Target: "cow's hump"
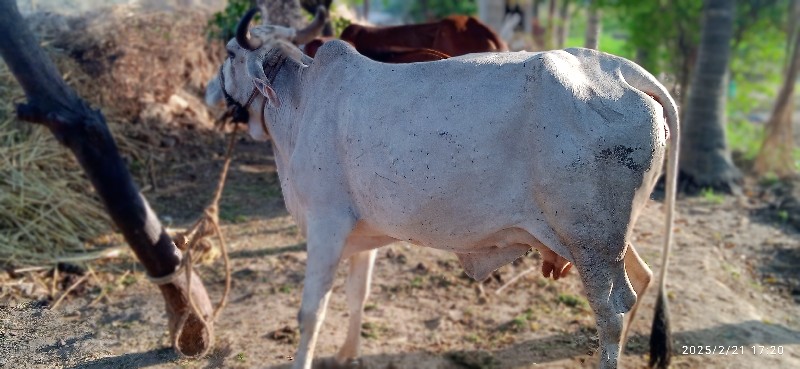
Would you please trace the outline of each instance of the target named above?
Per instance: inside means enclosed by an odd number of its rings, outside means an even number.
[[[365,59],[367,58],[358,53],[356,49],[350,44],[341,40],[332,40],[324,43],[316,52],[315,59],[314,57],[315,62],[320,61],[324,65],[335,62],[340,63],[347,63],[349,59]]]

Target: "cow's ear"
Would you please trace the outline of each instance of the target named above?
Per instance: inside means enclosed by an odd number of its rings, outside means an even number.
[[[265,81],[259,78],[254,78],[253,81],[254,84],[259,91],[267,100],[273,107],[278,108],[282,105],[276,93],[272,87]]]

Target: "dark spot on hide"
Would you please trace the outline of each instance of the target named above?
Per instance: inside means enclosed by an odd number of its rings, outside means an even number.
[[[609,148],[604,149],[595,157],[599,160],[606,161],[614,161],[625,166],[627,168],[635,172],[642,172],[643,170],[642,165],[634,160],[631,155],[636,149],[617,144],[613,149]]]

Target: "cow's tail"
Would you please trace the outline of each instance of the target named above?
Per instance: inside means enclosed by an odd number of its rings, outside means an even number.
[[[650,356],[649,367],[667,368],[671,360],[672,348],[672,340],[670,331],[668,301],[665,287],[669,254],[672,242],[675,211],[680,131],[677,106],[665,87],[660,83],[649,73],[637,65],[626,61],[620,68],[622,75],[630,85],[654,98],[663,107],[670,138],[668,144],[665,202],[666,206],[666,222],[662,256],[661,268],[658,281],[658,294],[650,340]]]

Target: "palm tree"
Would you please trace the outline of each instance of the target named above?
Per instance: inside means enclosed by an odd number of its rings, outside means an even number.
[[[740,171],[733,163],[725,137],[726,110],[726,95],[728,80],[728,70],[730,55],[730,45],[733,33],[735,2],[731,0],[704,0],[703,23],[699,48],[693,76],[689,90],[682,131],[680,167],[682,190],[689,192],[695,192],[701,189],[708,188],[724,192],[738,192],[742,176]]]
[[[800,69],[800,30],[797,23],[800,16],[800,1],[794,0],[790,6],[787,39],[787,51],[790,56],[786,65],[786,76],[781,87],[774,107],[771,116],[766,125],[766,134],[753,168],[756,173],[761,176],[771,173],[780,178],[790,177],[796,174],[796,170],[793,156],[794,146],[794,137],[792,131],[792,119],[794,88]]]
[[[560,4],[558,12],[559,22],[557,26],[556,39],[556,48],[560,49],[564,48],[568,35],[569,31],[570,15],[570,0],[562,0]]]
[[[601,29],[601,24],[600,11],[597,6],[596,1],[587,0],[588,6],[588,17],[585,35],[585,42],[584,47],[592,49],[598,49],[599,45],[599,37]]]

